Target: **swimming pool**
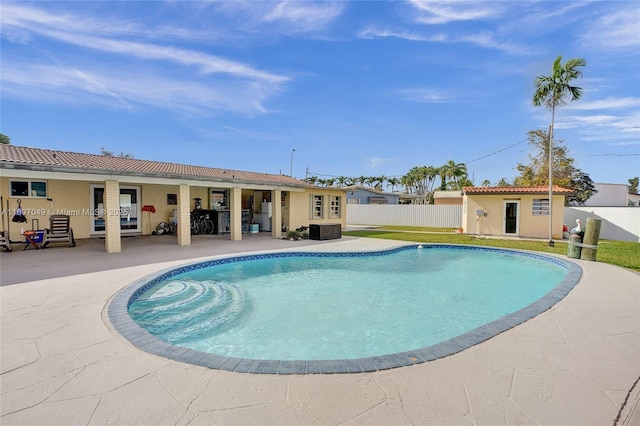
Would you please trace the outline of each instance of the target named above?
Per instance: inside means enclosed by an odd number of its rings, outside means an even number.
[[[380,252],[354,253],[278,253],[220,259],[170,270],[142,280],[118,295],[109,307],[109,314],[116,329],[144,350],[174,359],[234,371],[281,373],[304,373],[369,371],[428,361],[457,352],[527,320],[558,302],[578,281],[581,271],[576,264],[537,254],[466,246],[413,245]]]

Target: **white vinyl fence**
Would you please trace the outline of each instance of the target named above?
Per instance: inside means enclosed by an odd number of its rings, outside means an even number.
[[[432,227],[455,228],[460,226],[462,218],[462,206],[436,205],[421,205],[347,204],[347,223],[353,225],[377,225],[400,226],[419,226]]]
[[[383,205],[361,204],[347,204],[347,223],[351,225],[376,225],[415,226],[456,228],[461,225],[462,211],[462,206],[432,205]],[[588,218],[602,219],[600,238],[614,240],[636,242],[640,242],[640,207],[564,207],[564,222],[570,229],[574,227],[576,219],[580,219],[584,227]]]
[[[583,227],[585,226],[587,218],[594,218],[602,220],[600,234],[600,238],[613,240],[635,242],[640,242],[640,207],[566,207],[564,210],[564,221],[570,229],[574,226],[576,219],[580,219]]]

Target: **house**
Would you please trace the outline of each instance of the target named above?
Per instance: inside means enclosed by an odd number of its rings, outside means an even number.
[[[312,224],[337,223],[346,226],[346,192],[339,188],[319,188],[287,176],[115,157],[0,144],[0,194],[3,212],[1,230],[7,231],[10,239],[18,239],[23,229],[41,229],[47,227],[50,214],[65,214],[71,216],[71,224],[76,238],[104,237],[106,252],[121,252],[120,238],[124,235],[147,235],[152,233],[160,222],[175,221],[177,225],[177,245],[189,245],[191,241],[190,214],[197,206],[208,211],[219,233],[228,233],[231,240],[242,240],[242,235],[257,218],[268,218],[263,223],[274,238],[280,238],[282,231]],[[20,206],[28,222],[16,223],[10,220]]]
[[[511,236],[516,236],[538,238],[549,238],[549,191],[548,186],[542,187],[464,187],[462,228],[465,233],[480,235]],[[553,216],[552,225],[552,235],[554,239],[560,239],[563,233],[563,221],[565,197],[574,192],[570,189],[554,186],[552,194],[552,212]]]
[[[624,184],[595,183],[594,187],[597,192],[587,200],[585,201],[584,206],[587,207],[614,207],[637,206],[639,205],[637,200],[640,196],[633,194],[629,194],[629,186]]]
[[[343,187],[347,193],[347,204],[399,204],[399,194],[386,192],[358,185]]]
[[[434,205],[463,205],[463,192],[459,190],[445,191],[440,190],[436,190],[434,193]]]

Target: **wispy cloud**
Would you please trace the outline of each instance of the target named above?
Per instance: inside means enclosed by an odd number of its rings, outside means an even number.
[[[132,76],[127,69],[115,70],[94,69],[59,65],[41,65],[12,63],[3,65],[3,96],[9,96],[41,102],[81,104],[92,103],[106,105],[111,107],[132,109],[142,106],[196,114],[205,114],[218,111],[229,111],[248,115],[267,112],[263,104],[275,91],[267,86],[260,87],[232,79],[212,80],[202,80],[174,79],[150,70]]]
[[[444,24],[456,21],[465,21],[482,19],[498,17],[503,13],[499,2],[455,1],[425,0],[412,0],[410,2],[419,13],[415,20],[420,23],[427,24]]]
[[[266,3],[272,5],[272,9],[266,12],[262,19],[265,22],[277,22],[284,23],[292,31],[315,31],[320,29],[332,22],[343,13],[345,3],[331,2],[316,2],[285,1],[276,3]]]
[[[271,32],[275,32],[286,35],[317,32],[331,24],[341,16],[347,6],[347,2],[335,1],[270,1],[236,0],[231,2],[213,2],[209,4],[219,12],[238,20],[238,26],[251,33],[260,32],[267,29]]]
[[[394,95],[404,100],[413,102],[434,104],[435,103],[446,103],[451,101],[452,97],[437,89],[419,88],[413,88],[411,89],[404,89],[395,91]]]
[[[357,36],[364,39],[387,38],[395,38],[413,41],[426,42],[441,42],[447,40],[447,35],[445,34],[424,35],[416,31],[400,30],[397,31],[388,29],[384,29],[373,26],[370,26],[358,32]]]
[[[593,101],[584,101],[567,104],[564,108],[568,110],[604,110],[640,107],[640,98],[632,97],[615,98],[611,97]]]
[[[588,27],[584,29],[581,39],[584,45],[604,49],[632,49],[636,51],[640,46],[640,6],[634,2],[630,2],[627,6],[620,9],[618,6],[624,3],[615,2],[615,11],[605,14],[592,21]]]
[[[141,41],[136,39],[148,39],[148,33],[140,32],[135,24],[122,20],[107,26],[104,21],[93,20],[89,17],[76,15],[70,12],[57,13],[11,3],[3,5],[3,37],[42,50],[46,54],[28,63],[17,54],[5,54],[2,79],[3,94],[33,97],[32,93],[39,93],[37,99],[64,100],[70,102],[91,102],[132,109],[137,104],[180,110],[200,112],[222,110],[248,114],[265,112],[264,102],[281,90],[282,84],[288,81],[290,77],[258,69],[248,64],[192,49],[176,47],[167,43]],[[70,49],[59,48],[52,52],[42,46],[43,40],[67,46],[80,47],[84,50],[67,53]]]

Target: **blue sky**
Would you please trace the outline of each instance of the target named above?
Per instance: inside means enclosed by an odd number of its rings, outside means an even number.
[[[97,154],[104,149],[133,154],[136,158],[260,172],[319,176],[401,176],[414,166],[439,166],[450,160],[464,162],[476,184],[517,176],[516,164],[528,162],[527,131],[549,128],[550,111],[532,105],[535,76],[549,74],[555,57],[587,59],[583,78],[574,82],[585,90],[581,99],[556,110],[556,138],[563,139],[578,167],[599,183],[623,183],[640,173],[640,3],[623,1],[375,2],[246,1],[22,2],[1,2],[1,132],[11,137],[12,144]]]

